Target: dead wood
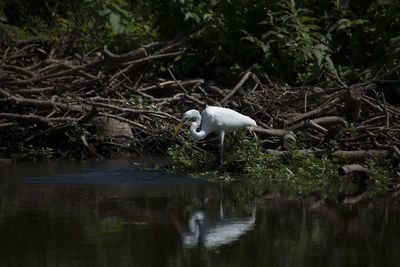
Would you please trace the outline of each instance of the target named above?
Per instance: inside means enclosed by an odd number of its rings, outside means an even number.
[[[155,71],[151,69],[153,62],[172,61],[177,56],[185,57],[185,50],[181,49],[185,43],[196,38],[195,32],[204,26],[200,24],[176,36],[170,42],[152,43],[120,55],[104,50],[97,49],[81,55],[67,53],[73,50],[68,42],[65,47],[56,49],[40,38],[19,41],[15,47],[8,47],[0,52],[3,56],[0,65],[0,144],[16,143],[33,144],[52,147],[51,142],[62,140],[65,151],[73,151],[74,142],[89,155],[101,154],[101,146],[107,143],[117,145],[109,135],[98,136],[95,124],[101,117],[131,128],[133,141],[158,146],[164,151],[168,147],[173,125],[179,121],[183,112],[193,108],[201,110],[208,105],[225,105],[252,117],[260,127],[250,127],[253,132],[259,133],[266,147],[278,153],[286,153],[278,150],[295,149],[299,142],[306,150],[297,152],[335,157],[352,162],[359,162],[371,157],[380,157],[399,161],[400,153],[400,109],[388,103],[382,95],[374,93],[377,85],[367,81],[347,86],[341,80],[336,81],[339,86],[326,87],[319,85],[293,87],[266,73],[256,75],[249,70],[233,81],[217,82],[201,78],[179,79],[176,70],[169,69],[155,78],[153,73],[161,73],[159,69]],[[331,146],[336,144],[339,151],[331,151]]]
[[[243,76],[239,82],[229,93],[229,94],[220,102],[225,103],[230,99],[233,98],[231,97],[237,93],[237,92],[248,79],[251,74],[250,70],[249,72],[248,70]]]
[[[320,116],[325,113],[329,113],[329,110],[332,110],[334,106],[341,102],[342,98],[338,97],[324,103],[319,107],[308,112],[301,114],[298,115],[291,119],[287,120],[286,125],[289,125],[294,123],[300,121],[314,117]]]
[[[368,170],[363,166],[359,164],[349,164],[351,165],[346,165],[339,168],[338,171],[340,175],[348,175],[354,173],[359,173],[368,174]]]
[[[122,121],[116,118],[112,118],[108,116],[103,116],[105,117],[100,117],[95,120],[94,124],[96,128],[96,133],[100,141],[104,142],[105,141],[111,140],[116,143],[122,144],[129,143],[133,136],[132,130],[130,124]]]
[[[117,67],[124,63],[142,58],[144,58],[148,56],[147,50],[143,48],[139,48],[139,49],[132,51],[122,55],[116,55],[107,50],[107,49],[103,51],[103,55],[106,62],[112,66]]]
[[[282,137],[290,133],[290,131],[281,129],[267,129],[257,126],[249,126],[251,127],[247,127],[252,131],[257,133],[268,134],[266,135],[277,136]]]
[[[202,79],[194,79],[192,80],[187,80],[183,81],[179,80],[175,81],[168,81],[162,82],[149,86],[143,88],[139,88],[138,91],[142,92],[146,92],[149,91],[149,92],[162,89],[169,90],[167,91],[175,89],[179,87],[178,82],[182,87],[197,85],[195,84],[200,84],[200,85],[204,83],[204,80]]]
[[[361,101],[363,97],[363,88],[360,86],[357,85],[349,87],[345,100],[345,116],[347,120],[352,122],[357,120],[360,114],[361,102]]]

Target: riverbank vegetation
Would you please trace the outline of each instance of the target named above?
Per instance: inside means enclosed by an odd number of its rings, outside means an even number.
[[[400,82],[400,4],[396,1],[334,1],[323,3],[316,1],[194,1],[140,1],[106,0],[67,1],[50,0],[46,1],[6,1],[0,4],[0,53],[1,57],[0,92],[0,132],[2,157],[20,159],[109,157],[118,151],[163,153],[171,158],[170,171],[206,174],[229,179],[238,174],[261,180],[288,184],[297,192],[304,194],[317,193],[322,196],[342,195],[341,201],[355,201],[347,191],[354,191],[356,198],[366,193],[396,191],[399,183]],[[193,108],[201,110],[207,105],[227,106],[255,119],[258,125],[228,138],[222,175],[216,173],[217,138],[211,136],[206,141],[195,142],[186,134],[172,141],[171,135],[183,112]]]

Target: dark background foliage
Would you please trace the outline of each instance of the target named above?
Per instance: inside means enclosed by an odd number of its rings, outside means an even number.
[[[62,46],[69,40],[74,40],[73,52],[83,53],[95,49],[106,48],[116,53],[122,53],[152,42],[169,40],[185,29],[202,21],[206,24],[196,40],[188,44],[185,48],[188,52],[188,56],[177,58],[172,68],[182,76],[190,77],[199,76],[214,79],[218,79],[243,72],[248,69],[261,73],[265,72],[292,85],[315,84],[338,77],[348,84],[362,80],[385,80],[381,87],[390,96],[399,96],[400,59],[400,2],[395,0],[350,0],[327,1],[305,0],[299,1],[219,0],[198,1],[194,0],[139,1],[127,0],[81,0],[69,1],[51,0],[39,1],[7,0],[0,3],[0,42],[3,48],[13,44],[15,40],[32,36],[39,36],[50,39],[58,46]]]

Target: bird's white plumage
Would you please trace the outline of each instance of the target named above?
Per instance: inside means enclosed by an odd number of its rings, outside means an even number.
[[[219,107],[211,106],[203,110],[201,114],[202,130],[210,132],[219,132],[222,128],[226,132],[236,131],[237,130],[249,126],[256,126],[256,122],[249,117],[242,114],[231,109]]]
[[[200,113],[196,110],[190,110],[184,113],[182,120],[180,124],[177,128],[173,136],[175,137],[183,126],[184,122],[191,119],[195,119],[190,128],[190,132],[192,137],[197,140],[202,140],[209,134],[213,132],[217,133],[219,135],[221,150],[221,164],[222,166],[223,152],[223,145],[225,133],[234,131],[250,126],[257,126],[256,122],[249,117],[242,114],[231,109],[220,107],[213,106],[209,106]],[[196,130],[201,126],[200,132]]]

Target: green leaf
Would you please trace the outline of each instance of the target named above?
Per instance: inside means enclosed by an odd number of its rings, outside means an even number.
[[[362,19],[358,19],[351,22],[352,27],[353,26],[362,25],[369,22],[368,20]]]
[[[123,30],[123,25],[120,24],[121,19],[119,15],[113,12],[112,11],[109,17],[109,21],[112,27],[113,31],[117,33],[121,33]]]
[[[329,70],[333,72],[335,74],[337,74],[337,72],[334,66],[333,62],[329,56],[326,56],[325,59],[328,65]]]
[[[317,25],[313,24],[308,24],[304,25],[305,30],[306,29],[315,30],[317,30],[321,28]]]
[[[340,19],[338,22],[338,26],[337,29],[339,30],[343,30],[351,26],[351,21],[348,19],[342,18],[344,19]]]
[[[185,15],[184,20],[186,21],[192,19],[196,22],[198,22],[196,23],[200,22],[200,18],[199,17],[196,13],[192,12],[187,12]]]
[[[207,13],[203,15],[203,17],[204,21],[208,21],[213,18],[213,14],[211,13]]]
[[[397,43],[400,43],[400,36],[396,37],[390,39],[390,44],[393,45],[400,45]]]
[[[315,20],[313,18],[306,16],[301,16],[299,19],[299,21],[303,23],[304,22],[311,21]]]
[[[398,47],[392,50],[390,50],[389,54],[393,56],[397,56],[395,55],[400,54],[400,47]]]
[[[315,49],[315,48],[311,50],[312,53],[317,60],[318,67],[319,66],[320,66],[322,62],[323,56],[322,52],[318,49]]]

